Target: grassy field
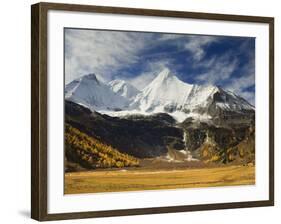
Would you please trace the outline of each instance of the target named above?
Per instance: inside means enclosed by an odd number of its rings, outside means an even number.
[[[65,194],[89,193],[106,192],[138,191],[145,190],[169,189],[184,188],[209,187],[221,186],[244,185],[250,185],[255,184],[255,166],[224,166],[226,167],[206,168],[183,169],[175,170],[159,170],[155,171],[143,170],[95,171],[89,172],[85,172],[65,173]]]

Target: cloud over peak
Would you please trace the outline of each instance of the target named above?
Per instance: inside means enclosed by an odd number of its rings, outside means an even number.
[[[136,88],[141,89],[153,80],[160,70],[167,67],[175,74],[184,81],[190,83],[219,85],[227,89],[229,89],[242,96],[254,104],[255,86],[255,62],[254,58],[255,52],[255,42],[254,38],[240,37],[231,37],[200,35],[154,33],[142,32],[131,32],[65,28],[65,76],[66,84],[77,78],[90,73],[95,73],[101,81],[108,82],[116,78],[125,80],[133,84]]]

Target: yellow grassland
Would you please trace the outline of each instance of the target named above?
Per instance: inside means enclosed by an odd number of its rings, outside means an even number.
[[[166,170],[122,170],[94,171],[65,173],[65,193],[68,194],[89,193],[106,192],[140,191],[145,190],[175,189],[182,188],[216,187],[221,186],[250,185],[255,184],[255,166],[243,166],[238,165],[234,166],[226,166],[209,168],[192,168],[188,169]]]

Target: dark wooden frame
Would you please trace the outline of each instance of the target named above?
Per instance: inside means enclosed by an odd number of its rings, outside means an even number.
[[[32,60],[31,67],[31,128],[32,139],[31,156],[31,217],[39,221],[66,219],[72,219],[98,217],[102,217],[134,215],[194,211],[249,207],[274,206],[274,18],[268,17],[245,16],[188,12],[178,11],[168,11],[132,8],[124,8],[97,6],[83,5],[48,3],[39,3],[31,6],[31,38],[32,42],[31,47],[31,56]],[[58,10],[88,12],[135,15],[186,18],[248,22],[263,23],[269,24],[269,90],[270,88],[269,100],[270,104],[269,109],[270,116],[269,123],[269,161],[270,166],[269,171],[269,200],[228,203],[162,207],[100,211],[93,211],[72,213],[48,214],[47,207],[47,124],[47,24],[47,14],[48,10]]]

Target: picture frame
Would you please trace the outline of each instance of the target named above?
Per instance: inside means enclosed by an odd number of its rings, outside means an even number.
[[[68,4],[46,3],[39,3],[31,6],[31,57],[32,61],[31,66],[31,135],[32,133],[31,149],[31,217],[36,220],[40,221],[89,218],[134,215],[153,214],[179,212],[197,211],[236,208],[240,208],[270,206],[274,206],[274,18],[270,17],[231,15],[196,12],[172,11],[149,9],[126,8]],[[193,204],[154,206],[134,207],[115,209],[109,209],[93,210],[89,207],[83,211],[76,211],[56,212],[54,213],[49,211],[50,201],[50,196],[48,188],[53,181],[50,178],[50,165],[51,161],[49,147],[56,145],[56,142],[50,143],[48,139],[51,133],[49,128],[50,103],[53,98],[49,97],[51,84],[49,75],[51,71],[49,62],[51,57],[48,53],[48,49],[51,45],[48,31],[51,23],[49,12],[57,12],[85,14],[101,14],[105,17],[109,15],[113,16],[118,15],[120,16],[144,18],[148,17],[157,19],[162,18],[169,20],[181,19],[218,22],[222,21],[230,23],[237,23],[241,24],[245,23],[266,25],[266,30],[268,30],[267,42],[268,46],[268,67],[266,68],[268,72],[267,82],[268,106],[265,110],[268,114],[267,121],[268,133],[265,133],[268,138],[268,146],[267,151],[268,155],[266,179],[266,194],[267,198],[262,200],[244,200],[232,202],[203,203]],[[108,24],[105,29],[110,29]],[[102,23],[98,26],[102,27]]]

